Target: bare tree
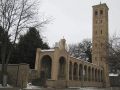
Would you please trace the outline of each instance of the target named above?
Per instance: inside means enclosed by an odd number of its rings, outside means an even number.
[[[70,44],[69,47],[69,53],[75,57],[77,58],[81,58],[89,61],[90,63],[91,61],[91,48],[92,44],[90,39],[85,39],[81,42],[76,44]]]
[[[40,26],[42,27],[43,25],[48,23],[48,20],[45,20],[40,22],[38,16],[37,18],[38,11],[36,7],[39,3],[38,0],[0,0],[0,25],[4,30],[4,31],[8,36],[11,40],[11,42],[14,46],[19,36],[23,31],[24,30],[26,30],[26,28],[33,27],[40,27]],[[5,86],[7,85],[6,80],[4,80],[5,75],[6,77],[7,70],[7,66],[11,56],[13,49],[13,47],[7,43],[7,38],[5,39],[0,43],[2,44],[1,47],[2,47],[1,52],[2,68],[2,72],[3,76],[2,85]],[[9,50],[6,48],[9,47]]]
[[[120,37],[115,35],[110,39],[109,44],[109,62],[110,70],[113,72],[112,70],[116,70],[115,71],[119,70],[120,72]]]

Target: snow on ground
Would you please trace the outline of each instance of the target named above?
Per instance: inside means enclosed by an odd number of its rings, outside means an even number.
[[[54,88],[48,88],[50,87],[46,88],[43,88],[39,86],[35,86],[31,84],[28,84],[26,89],[25,87],[23,90],[120,90],[120,87],[115,87],[107,88],[103,88],[89,87],[70,87],[65,89],[61,88],[63,89],[58,88],[60,89]],[[7,87],[3,87],[0,83],[0,90],[22,90],[22,89],[11,87],[13,86],[7,85]]]
[[[6,85],[8,86],[4,87],[0,84],[0,88],[14,88],[8,84]]]
[[[27,84],[27,88],[24,89],[40,89],[42,87],[38,86],[35,86],[31,84]]]

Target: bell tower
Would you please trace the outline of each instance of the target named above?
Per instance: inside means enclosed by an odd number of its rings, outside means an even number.
[[[109,9],[106,4],[101,4],[100,2],[100,4],[93,6],[93,35],[92,39],[93,37],[92,52],[92,63],[93,63],[99,66],[103,67],[104,73],[104,86],[107,86],[105,87],[109,86],[109,82],[108,69],[108,53],[109,55],[108,51],[109,53],[108,46],[108,36],[109,38],[108,33],[108,11]]]

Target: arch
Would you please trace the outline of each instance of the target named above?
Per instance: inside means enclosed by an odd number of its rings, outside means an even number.
[[[92,81],[94,81],[94,68],[92,68]]]
[[[96,17],[98,15],[98,11],[96,9],[95,13]]]
[[[100,10],[100,15],[104,14],[103,13],[103,10]]]
[[[78,80],[78,65],[75,61],[74,65],[73,74],[73,78],[74,80]]]
[[[72,62],[70,60],[69,65],[69,80],[72,80]]]
[[[101,82],[103,82],[103,70],[101,70],[101,75],[100,73],[101,78]]]
[[[100,82],[100,78],[101,78],[100,74],[100,70],[98,70],[98,82]]]
[[[87,66],[85,64],[84,68],[84,72],[83,73],[84,77],[84,81],[87,81]]]
[[[91,69],[92,68],[88,67],[88,81],[92,80],[91,79]]]
[[[58,75],[58,79],[60,80],[64,80],[66,77],[66,59],[64,57],[60,57],[59,62]]]
[[[103,33],[101,28],[101,35]]]
[[[81,63],[79,66],[79,80],[82,80],[83,76],[83,65]]]
[[[47,55],[43,56],[43,58],[41,60],[41,71],[44,71],[45,73],[46,79],[51,79],[51,73],[52,61],[51,57],[48,55]]]
[[[97,81],[97,69],[95,69],[95,81]]]

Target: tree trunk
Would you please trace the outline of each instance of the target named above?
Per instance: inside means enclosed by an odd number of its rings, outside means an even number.
[[[2,75],[2,86],[5,87],[7,86],[7,74],[4,72]]]
[[[7,75],[6,76],[7,72],[5,69],[5,63],[6,53],[7,47],[4,45],[3,45],[1,50],[1,54],[2,64],[2,85],[3,87],[7,86],[7,77],[6,79]]]

